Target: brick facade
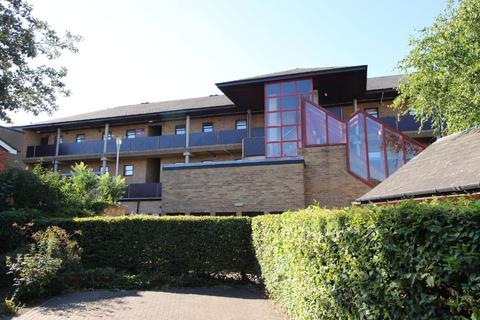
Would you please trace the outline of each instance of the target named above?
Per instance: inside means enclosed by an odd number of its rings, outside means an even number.
[[[127,208],[126,211],[127,214],[141,214],[156,215],[160,215],[162,211],[161,208],[162,204],[161,200],[143,200],[141,201],[122,201],[121,204]]]
[[[305,163],[304,177],[305,203],[308,205],[316,201],[322,206],[329,207],[341,207],[350,205],[353,201],[370,190],[370,187],[353,176],[347,171],[346,158],[346,145],[339,145],[337,146],[328,146],[309,148],[303,148],[302,153]]]
[[[162,177],[163,192],[162,197],[162,212],[167,213],[221,213],[235,213],[239,214],[250,212],[277,212],[304,207],[304,192],[303,163],[291,163],[287,164],[235,166],[231,167],[210,167],[176,170],[162,170]]]

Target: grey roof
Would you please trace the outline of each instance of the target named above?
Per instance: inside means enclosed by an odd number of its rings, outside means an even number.
[[[54,119],[36,123],[33,125],[43,125],[70,122],[108,118],[162,113],[167,112],[181,111],[228,106],[233,106],[233,102],[224,95],[213,95],[203,97],[168,101],[145,103],[115,107],[92,112]]]
[[[390,76],[385,76],[368,78],[367,81],[367,91],[373,90],[392,89],[396,89],[398,86],[399,81],[405,76],[402,75],[394,75]]]
[[[80,121],[86,121],[90,120],[141,115],[180,111],[229,106],[233,106],[233,102],[229,98],[224,95],[213,95],[203,97],[157,102],[145,103],[115,107],[92,112],[65,117],[53,119],[24,126],[22,127],[32,127]],[[366,66],[354,66],[350,67],[328,67],[306,68],[298,68],[232,81],[230,82],[257,80],[266,78],[288,76],[292,75],[310,73],[349,68],[366,68]],[[381,77],[371,78],[367,80],[367,90],[374,90],[395,88],[401,76],[387,76]]]
[[[394,200],[406,197],[423,197],[438,194],[448,194],[470,190],[480,189],[480,128],[478,127],[448,136],[438,140],[427,148],[395,173],[357,200],[361,202]]]
[[[330,70],[342,68],[346,68],[344,67],[317,67],[313,68],[296,68],[277,72],[260,75],[246,78],[244,78],[232,81],[228,81],[228,82],[232,82],[249,80],[253,80],[266,78],[277,77],[299,74],[314,72]]]

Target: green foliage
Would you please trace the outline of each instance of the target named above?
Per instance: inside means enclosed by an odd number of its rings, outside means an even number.
[[[72,233],[79,231],[74,237],[83,250],[82,262],[86,269],[108,267],[136,274],[141,273],[158,272],[169,275],[187,274],[191,272],[196,274],[205,273],[238,272],[246,273],[255,271],[255,260],[251,242],[250,218],[177,217],[125,216],[127,217],[96,217],[86,218],[52,219],[37,222],[36,227],[41,229],[49,225],[56,225]]]
[[[0,256],[8,252],[12,251],[25,244],[28,240],[30,236],[28,228],[23,228],[19,226],[25,226],[34,221],[42,216],[42,214],[36,210],[13,210],[9,211],[0,212]]]
[[[27,253],[18,253],[13,262],[10,257],[7,257],[7,264],[10,273],[14,275],[14,287],[15,289],[13,297],[14,301],[24,301],[29,299],[47,296],[61,291],[63,287],[63,283],[58,276],[63,273],[78,269],[80,261],[80,255],[81,251],[76,242],[70,239],[70,236],[62,229],[54,226],[48,228],[44,231],[37,232],[33,236],[34,242],[30,244]]]
[[[45,211],[53,211],[58,209],[59,197],[55,197],[55,186],[51,186],[48,182],[42,181],[41,177],[34,172],[16,168],[9,168],[1,173],[0,174],[0,211],[2,211],[14,208],[33,208]],[[42,189],[42,193],[38,191]]]
[[[93,215],[102,211],[107,205],[117,202],[122,196],[126,186],[124,177],[113,177],[108,174],[98,176],[82,162],[72,167],[72,177],[63,177],[59,173],[44,168],[38,163],[32,171],[15,168],[9,168],[0,174],[0,212],[5,210],[33,208],[50,215],[54,214],[83,215]]]
[[[62,190],[65,196],[68,208],[76,208],[73,210],[87,214],[91,212],[94,207],[95,203],[98,199],[96,193],[98,178],[91,168],[87,167],[82,161],[73,166],[71,171],[72,175],[70,178],[66,178],[66,182]]]
[[[411,50],[408,56],[399,63],[400,70],[408,74],[398,87],[399,94],[394,103],[396,107],[403,109],[406,104],[412,110],[418,119],[423,121],[431,119],[434,126],[440,134],[450,134],[480,125],[480,68],[480,2],[476,0],[449,1],[448,8],[439,16],[431,27],[423,29],[418,37],[410,40]]]
[[[3,310],[4,313],[10,315],[14,315],[18,313],[20,309],[20,308],[13,298],[7,299],[9,298],[5,298],[1,306],[0,311]],[[1,316],[1,311],[0,314]]]
[[[480,200],[469,203],[407,203],[397,206],[354,208],[332,211],[315,207],[278,216],[254,217],[252,224],[254,245],[267,290],[288,312],[293,319],[468,319],[478,312],[480,302]]]
[[[97,190],[100,198],[107,202],[112,204],[117,202],[121,199],[124,194],[126,186],[125,178],[121,176],[112,177],[107,171],[107,173],[100,175]]]
[[[44,21],[39,20],[33,16],[31,6],[23,0],[5,0],[0,3],[0,58],[0,120],[11,121],[7,112],[23,110],[36,115],[44,111],[51,112],[57,109],[56,98],[57,94],[68,96],[69,92],[65,87],[63,80],[67,73],[65,67],[59,67],[54,63],[48,63],[60,57],[62,51],[78,52],[75,44],[81,38],[68,32],[62,37]]]

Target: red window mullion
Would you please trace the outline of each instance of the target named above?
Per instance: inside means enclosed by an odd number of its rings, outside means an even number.
[[[384,154],[385,170],[385,177],[388,177],[389,175],[387,156],[387,143],[385,133],[385,128],[382,124],[382,134]]]
[[[367,126],[366,116],[362,111],[364,126],[364,133],[365,149],[366,153],[365,158],[366,158],[367,174],[367,179],[370,184],[371,179],[370,174],[370,166],[369,162],[368,145]]]
[[[406,160],[406,149],[405,142],[403,136],[400,136],[402,145],[403,162],[403,165],[405,165],[407,161]]]
[[[280,118],[280,157],[283,157],[283,108],[282,97],[283,97],[282,93],[283,93],[282,87],[283,85],[281,81],[280,83],[280,96],[279,100]]]

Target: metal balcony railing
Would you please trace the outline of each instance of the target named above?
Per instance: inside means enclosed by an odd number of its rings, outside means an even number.
[[[411,114],[407,114],[400,117],[397,122],[397,117],[392,116],[388,117],[380,117],[379,120],[384,123],[393,128],[400,131],[417,131],[421,126],[419,121],[415,120],[414,116],[410,115]],[[431,130],[432,126],[430,120],[424,123],[422,130]]]
[[[162,183],[135,183],[133,184],[129,184],[125,189],[125,193],[122,199],[161,199],[162,191]]]
[[[185,147],[185,135],[167,135],[165,136],[154,136],[138,137],[130,139],[123,139],[119,152],[136,152],[151,151],[163,149],[181,148]],[[203,146],[229,144],[240,144],[247,135],[247,130],[225,130],[206,133],[202,132],[190,133],[190,146],[194,147]],[[59,156],[72,155],[99,154],[103,153],[103,140],[97,140],[95,141],[87,141],[80,143],[61,143],[59,149]],[[55,144],[45,145],[27,146],[26,158],[55,156]],[[107,141],[107,152],[112,153],[116,152],[116,145],[114,140]],[[256,135],[263,134],[263,128],[252,128],[252,135]]]

